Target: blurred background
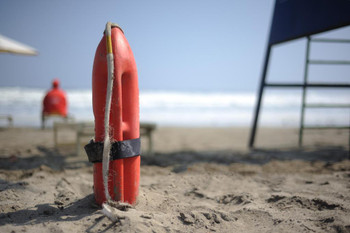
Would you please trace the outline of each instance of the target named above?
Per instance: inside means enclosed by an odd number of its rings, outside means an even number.
[[[0,114],[12,114],[15,126],[39,127],[42,100],[54,77],[60,79],[62,88],[66,91],[69,103],[68,111],[75,119],[85,121],[93,120],[91,97],[91,78],[94,55],[107,21],[118,23],[123,29],[133,51],[138,68],[140,95],[140,121],[154,122],[162,126],[185,126],[208,127],[250,126],[252,120],[274,6],[274,0],[256,1],[212,1],[206,0],[182,1],[120,1],[116,0],[100,1],[83,1],[5,0],[0,2],[0,34],[33,47],[39,52],[39,56],[25,56],[6,54],[0,54]],[[298,127],[300,115],[301,90],[268,90],[264,95],[263,106],[260,119],[261,126],[284,127]],[[267,80],[283,82],[301,82],[303,78],[306,39],[299,39],[273,47]],[[319,110],[313,110],[305,118],[306,123],[344,125],[349,123],[350,110],[332,109],[321,115]],[[310,69],[310,81],[349,83],[350,66],[324,69],[317,67]],[[350,45],[330,44],[322,47],[312,46],[311,57],[318,59],[337,59],[350,60]],[[328,95],[316,91],[308,92],[309,100],[314,102],[346,104],[350,102],[350,93],[346,90],[328,90]],[[350,27],[345,27],[315,36],[321,37],[350,39]]]

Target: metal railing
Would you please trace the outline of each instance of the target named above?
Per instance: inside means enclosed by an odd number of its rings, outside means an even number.
[[[331,126],[327,125],[319,126],[307,126],[304,121],[306,108],[350,108],[350,104],[328,104],[320,103],[308,104],[306,103],[307,93],[307,89],[312,88],[319,88],[323,89],[332,88],[350,88],[350,83],[313,83],[308,81],[308,73],[309,65],[350,65],[350,61],[334,60],[314,60],[310,59],[310,42],[323,43],[350,43],[350,40],[344,39],[311,38],[307,37],[306,55],[305,62],[303,83],[272,83],[266,82],[267,71],[268,67],[270,54],[272,47],[272,45],[268,45],[265,58],[262,75],[258,96],[258,99],[253,120],[253,125],[252,127],[248,146],[252,148],[254,147],[255,137],[258,124],[258,120],[262,101],[262,98],[265,87],[276,88],[302,88],[302,101],[300,121],[299,138],[298,142],[300,147],[302,146],[303,138],[303,134],[305,129],[347,129],[350,131],[350,125],[344,126]],[[349,133],[349,145],[350,143],[350,132]],[[350,118],[349,121],[350,124]]]
[[[346,108],[350,107],[350,105],[340,104],[325,104],[321,103],[315,104],[306,104],[307,93],[307,89],[310,87],[338,88],[349,88],[350,84],[328,84],[316,85],[308,82],[308,73],[309,65],[350,65],[350,61],[338,60],[314,60],[310,59],[310,46],[312,42],[321,43],[350,43],[350,40],[337,39],[315,38],[307,37],[306,55],[304,73],[304,79],[302,87],[303,88],[302,95],[302,100],[301,113],[299,135],[299,146],[302,146],[303,142],[303,136],[304,130],[313,129],[311,130],[318,129],[350,129],[350,125],[344,126],[335,126],[327,125],[313,126],[309,126],[305,125],[305,109],[310,108]]]

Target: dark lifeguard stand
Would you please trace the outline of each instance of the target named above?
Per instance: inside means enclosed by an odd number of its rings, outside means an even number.
[[[306,104],[306,92],[308,88],[335,88],[350,89],[350,83],[312,83],[308,81],[308,67],[311,65],[350,65],[350,61],[326,60],[314,60],[310,59],[310,47],[311,43],[350,43],[350,40],[338,39],[328,39],[312,38],[312,35],[350,25],[350,1],[344,0],[276,0],[270,32],[261,79],[258,96],[249,143],[249,147],[253,149],[263,94],[266,87],[273,88],[301,88],[302,92],[301,113],[299,135],[299,146],[302,146],[303,136],[304,129],[327,129],[331,128],[350,129],[350,125],[344,126],[306,126],[304,122],[305,108],[349,108],[350,105],[310,104]],[[301,83],[276,83],[266,82],[267,73],[270,57],[271,48],[275,45],[296,39],[306,37],[307,39],[305,64],[303,82]]]

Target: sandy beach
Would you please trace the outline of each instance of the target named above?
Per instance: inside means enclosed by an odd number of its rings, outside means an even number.
[[[298,133],[297,129],[263,128],[258,131],[256,149],[251,151],[247,147],[249,128],[158,128],[154,134],[154,156],[143,154],[142,158],[139,199],[137,205],[127,211],[118,211],[118,221],[112,222],[100,212],[101,208],[94,203],[92,166],[88,161],[85,153],[75,156],[75,131],[65,131],[59,135],[60,145],[55,149],[52,129],[16,128],[2,128],[0,134],[0,232],[350,232],[350,191],[349,131],[343,130],[312,131],[305,133],[305,146],[301,149],[297,148]],[[147,138],[142,148],[146,150]]]

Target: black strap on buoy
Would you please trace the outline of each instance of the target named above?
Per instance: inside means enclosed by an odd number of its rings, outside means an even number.
[[[112,143],[110,153],[110,160],[122,159],[136,156],[140,155],[141,151],[141,142],[140,138],[136,138],[136,139],[125,140],[123,141],[119,141]],[[90,162],[94,163],[98,162],[102,162],[103,152],[103,142],[94,142],[92,139],[84,148],[87,154],[89,161]]]

